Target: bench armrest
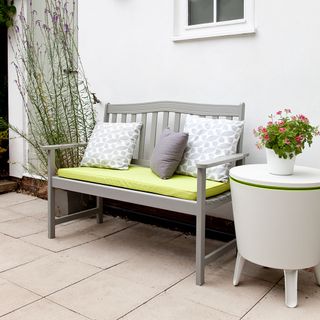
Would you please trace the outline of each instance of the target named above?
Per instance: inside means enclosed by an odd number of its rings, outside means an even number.
[[[83,143],[79,143],[65,144],[51,145],[41,146],[42,149],[47,151],[50,150],[65,149],[79,147],[83,147],[87,145],[87,143],[85,142]]]
[[[215,160],[211,161],[206,161],[200,162],[196,164],[197,168],[208,168],[231,162],[232,162],[244,159],[245,158],[250,154],[246,153],[239,153],[237,154],[233,154],[233,155],[217,157]]]

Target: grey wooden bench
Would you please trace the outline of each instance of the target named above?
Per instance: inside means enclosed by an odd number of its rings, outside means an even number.
[[[196,216],[196,284],[201,286],[204,282],[204,274],[205,264],[221,255],[230,248],[236,245],[234,240],[205,256],[205,221],[206,215],[231,200],[230,192],[226,192],[217,196],[206,199],[206,169],[223,163],[234,162],[240,163],[248,155],[242,153],[242,136],[238,145],[237,154],[218,158],[210,161],[197,164],[197,200],[193,201],[133,190],[71,179],[63,178],[56,175],[55,150],[85,146],[85,144],[73,144],[44,146],[48,153],[48,238],[55,238],[55,226],[67,221],[96,214],[98,223],[103,222],[102,199],[106,198],[173,211]],[[149,160],[157,138],[164,128],[169,126],[176,131],[182,130],[183,115],[191,114],[214,118],[222,118],[244,120],[245,104],[235,105],[216,105],[174,102],[151,102],[138,104],[121,104],[115,105],[107,104],[105,108],[104,121],[109,122],[124,122],[141,121],[143,125],[141,130],[138,153],[131,163],[144,166],[149,166]],[[60,189],[93,195],[97,197],[97,208],[87,210],[62,217],[55,217],[55,189]]]

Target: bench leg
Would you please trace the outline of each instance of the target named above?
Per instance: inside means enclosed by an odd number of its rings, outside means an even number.
[[[55,238],[55,189],[51,187],[48,186],[48,238],[51,239]]]
[[[205,221],[206,215],[205,217],[205,212],[202,212],[197,214],[196,221],[196,284],[201,286],[204,282],[205,260]]]
[[[55,238],[55,227],[56,223],[55,214],[55,190],[52,185],[52,177],[55,173],[56,169],[55,160],[55,150],[48,150],[48,185],[47,189],[48,195],[48,238],[51,239]]]
[[[99,197],[96,197],[97,205],[98,212],[96,216],[97,222],[99,224],[103,223],[103,198]]]

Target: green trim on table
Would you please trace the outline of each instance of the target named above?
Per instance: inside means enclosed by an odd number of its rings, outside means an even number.
[[[255,184],[238,180],[230,176],[230,180],[232,180],[238,183],[249,186],[254,187],[260,188],[277,190],[292,191],[305,191],[316,190],[320,190],[320,186],[316,187],[297,188],[284,187],[270,186]]]

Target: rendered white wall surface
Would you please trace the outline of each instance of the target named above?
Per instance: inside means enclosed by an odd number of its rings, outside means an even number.
[[[24,110],[23,102],[16,83],[15,82],[17,78],[15,69],[12,63],[14,60],[14,54],[11,47],[15,45],[12,27],[7,34],[11,39],[8,45],[8,83],[9,117],[9,123],[14,126],[24,131],[26,127],[25,124],[25,120],[26,116]],[[27,145],[24,140],[10,129],[9,138],[10,136],[9,145],[9,155],[10,163],[9,168],[10,172],[10,176],[21,178],[25,170],[24,168],[26,164]],[[15,4],[18,13],[19,11],[20,13],[23,0],[16,0]]]
[[[21,95],[16,84],[17,76],[13,63],[15,59],[13,48],[17,51],[13,27],[8,32],[9,36],[8,57],[8,65],[9,69],[8,76],[9,100],[9,123],[20,130],[20,131],[27,132],[27,116],[25,112],[25,109]],[[32,163],[36,167],[38,163],[38,160],[35,152],[22,137],[10,130],[9,153],[10,164],[9,168],[11,176],[20,178],[25,175],[30,175],[27,171],[28,163]],[[27,20],[30,15],[30,9],[27,1],[19,0],[14,2],[17,9],[16,23],[19,27],[19,18],[18,16],[21,12]],[[38,13],[40,20],[41,18],[41,13],[44,12],[45,2],[37,0],[39,1],[33,1],[33,7]]]
[[[304,5],[299,0],[283,0],[255,1],[256,34],[252,35],[193,40],[176,43],[172,41],[173,31],[173,0],[154,1],[148,0],[97,0],[91,1],[79,0],[79,42],[80,54],[92,89],[103,102],[120,103],[128,103],[161,100],[174,100],[190,102],[217,103],[246,103],[246,120],[244,150],[250,152],[249,163],[265,163],[265,152],[256,150],[252,129],[267,122],[267,115],[281,108],[289,107],[296,113],[305,113],[314,124],[320,124],[320,45],[319,39],[320,21],[318,14],[320,7],[320,0],[310,0]],[[316,138],[312,147],[297,157],[297,164],[320,167],[320,138]]]
[[[320,124],[320,83],[319,79],[320,63],[319,20],[320,0],[310,0],[304,7],[299,0],[266,1],[255,0],[256,35],[225,37],[173,43],[173,0],[154,1],[150,0],[79,0],[79,44],[81,57],[92,89],[103,102],[124,103],[160,100],[172,100],[211,103],[246,103],[245,151],[250,152],[249,163],[265,163],[265,153],[256,149],[252,129],[258,125],[266,123],[268,114],[284,107],[289,107],[296,113],[304,113],[316,124]],[[24,129],[24,116],[22,102],[14,82],[16,75],[11,63],[13,56],[9,47],[9,120],[14,125]],[[10,139],[10,175],[21,178],[26,158],[26,145],[21,138]],[[320,167],[320,138],[316,138],[312,147],[297,157],[297,164]],[[16,0],[15,4],[19,10],[23,0]]]

